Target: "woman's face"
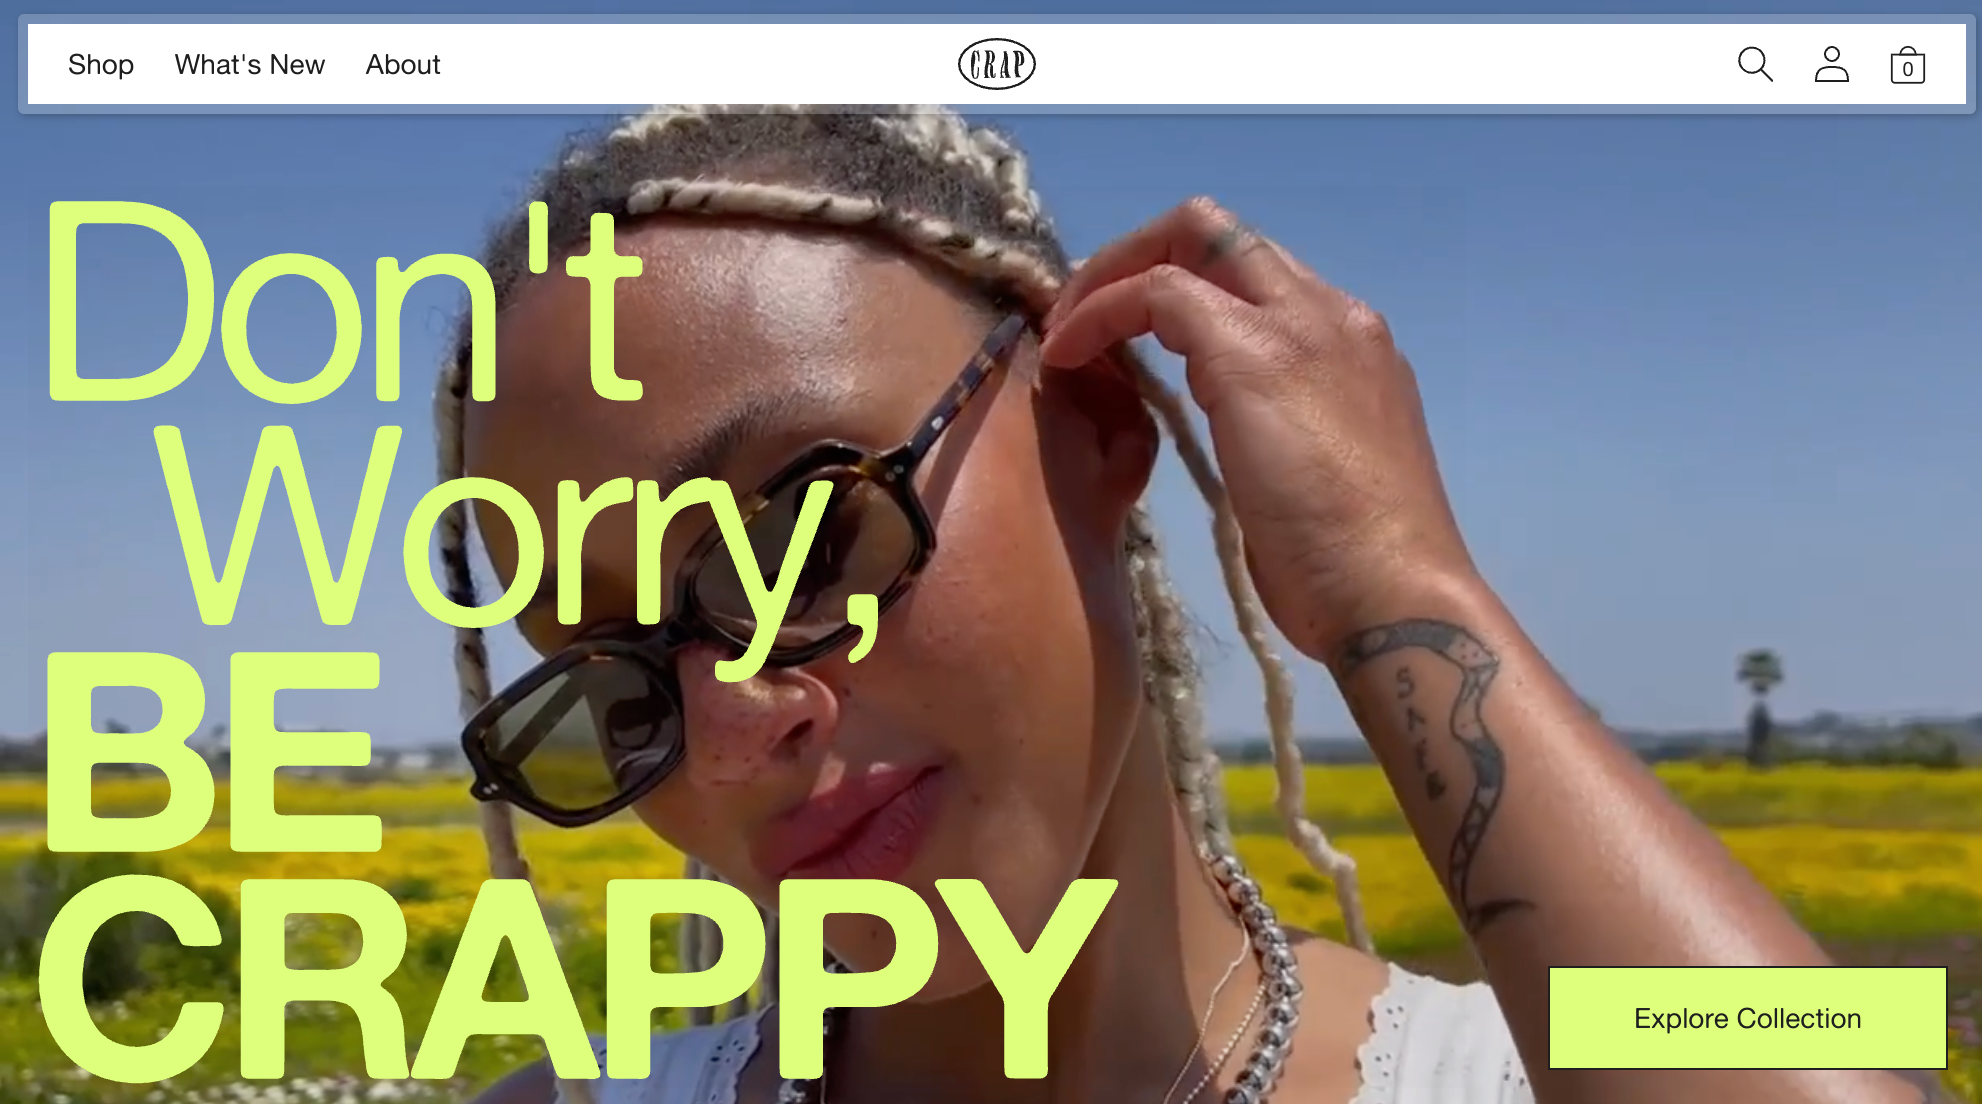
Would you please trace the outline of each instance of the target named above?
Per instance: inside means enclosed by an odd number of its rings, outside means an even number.
[[[938,999],[983,983],[982,969],[932,885],[937,877],[981,879],[1023,946],[1033,942],[1085,860],[1139,714],[1139,673],[1122,545],[1123,525],[1153,462],[1154,432],[1130,388],[1101,368],[1038,375],[1029,341],[994,374],[924,463],[916,484],[941,546],[910,592],[881,618],[870,652],[853,664],[844,649],[798,669],[767,668],[744,683],[719,682],[713,665],[730,654],[701,644],[678,656],[687,755],[679,768],[634,809],[658,834],[770,906],[784,877],[879,877],[909,885],[933,910],[942,942],[936,974],[923,996]],[[613,478],[659,479],[694,454],[742,498],[808,445],[832,437],[886,450],[907,439],[996,321],[970,309],[933,269],[844,236],[760,224],[653,221],[621,228],[616,251],[641,257],[645,271],[613,286],[615,373],[644,386],[640,401],[605,401],[590,386],[590,284],[553,269],[520,288],[497,325],[498,398],[467,405],[467,473],[508,483],[531,503],[545,531],[547,584],[560,571],[582,570],[582,620],[561,625],[554,600],[533,605],[517,624],[539,654],[636,619],[635,505],[608,506],[587,527],[582,566],[558,562],[557,484],[574,479],[586,495]],[[876,918],[839,913],[827,918],[827,944],[857,968],[876,969],[892,955],[892,930]],[[704,507],[674,519],[662,544],[662,578],[671,583],[687,548],[714,522]],[[506,514],[483,507],[477,516],[501,578],[514,574],[517,544]]]

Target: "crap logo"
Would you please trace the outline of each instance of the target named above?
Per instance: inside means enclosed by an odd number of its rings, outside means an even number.
[[[959,73],[969,84],[983,89],[997,91],[1015,88],[1029,80],[1036,69],[1036,57],[1029,48],[1013,40],[1002,38],[987,38],[973,43],[964,49],[958,60]]]

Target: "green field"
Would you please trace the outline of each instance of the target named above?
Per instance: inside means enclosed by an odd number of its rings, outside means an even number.
[[[227,914],[243,878],[358,878],[385,885],[401,903],[409,927],[408,954],[388,984],[405,1014],[409,1051],[417,1044],[475,890],[487,872],[471,805],[459,780],[362,784],[284,781],[277,792],[281,812],[376,813],[389,825],[381,852],[355,855],[236,854],[228,848],[223,784],[214,828],[191,844],[138,863],[116,856],[49,856],[39,841],[46,796],[39,778],[0,778],[0,948],[0,1102],[104,1104],[142,1101],[452,1101],[538,1051],[534,1038],[471,1039],[457,1084],[366,1081],[354,1018],[338,1006],[293,1005],[288,1026],[288,1085],[240,1082],[232,1018],[204,1062],[169,1086],[129,1086],[83,1077],[52,1043],[37,1008],[34,941],[65,894],[110,874],[151,868],[195,888]],[[1662,777],[1846,964],[1950,966],[1948,1085],[1962,1101],[1982,1102],[1982,772],[1792,766],[1761,773],[1688,764],[1661,768]],[[1384,954],[1454,979],[1468,975],[1470,960],[1430,869],[1407,834],[1389,789],[1374,767],[1310,768],[1311,811],[1359,863],[1371,921]],[[606,879],[679,874],[682,859],[629,820],[578,831],[526,829],[525,851],[533,858],[582,1011],[595,1030],[603,1021],[603,934],[596,925]],[[94,947],[95,1016],[109,1037],[132,1045],[155,1040],[189,998],[232,1004],[234,930],[218,949],[189,951],[132,921],[113,922]],[[1271,813],[1272,777],[1263,767],[1231,770],[1227,786],[1244,857],[1289,922],[1339,937],[1341,927],[1329,887],[1280,839]],[[300,926],[291,936],[291,965],[341,966],[353,952],[349,921],[326,917]],[[163,806],[163,783],[120,778],[99,784],[94,802],[99,815],[143,815]],[[520,997],[514,978],[498,972],[489,996]],[[663,939],[657,961],[671,965],[673,948]]]

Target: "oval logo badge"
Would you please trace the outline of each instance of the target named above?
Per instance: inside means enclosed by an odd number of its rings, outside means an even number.
[[[970,44],[959,56],[958,67],[960,74],[971,85],[987,90],[998,91],[1015,88],[1029,80],[1036,69],[1036,57],[1029,48],[1013,40],[1002,38],[987,38]]]

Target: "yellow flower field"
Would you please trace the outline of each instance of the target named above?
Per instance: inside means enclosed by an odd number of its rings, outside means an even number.
[[[1775,893],[1791,901],[1818,929],[1841,935],[1879,936],[1901,923],[1913,934],[1982,929],[1982,834],[1931,831],[1871,831],[1806,825],[1724,830],[1722,839]],[[236,853],[230,849],[226,830],[210,830],[188,845],[161,856],[165,870],[178,881],[235,895],[243,878],[333,878],[371,881],[401,898],[412,930],[458,931],[488,870],[480,837],[472,825],[399,828],[386,833],[383,849],[371,854]],[[545,899],[566,905],[574,917],[602,916],[605,884],[613,878],[679,877],[683,858],[636,823],[621,821],[575,831],[526,828],[523,845]],[[1371,927],[1386,945],[1406,950],[1457,942],[1459,931],[1429,864],[1411,838],[1397,835],[1340,836],[1335,842],[1357,861]],[[1343,930],[1332,889],[1283,838],[1254,834],[1239,837],[1241,855],[1282,915],[1292,924],[1340,936]],[[0,856],[39,845],[35,836],[0,837]]]
[[[1843,827],[1896,828],[1908,827],[1982,831],[1982,771],[1792,765],[1756,773],[1736,765],[1716,767],[1698,763],[1674,763],[1659,766],[1658,777],[1699,816],[1717,826],[1812,823]],[[363,813],[382,816],[392,825],[472,820],[474,810],[463,779],[453,777],[370,783],[304,779],[284,775],[277,778],[278,810],[287,813]],[[1397,803],[1379,769],[1373,766],[1307,767],[1308,809],[1318,822],[1339,833],[1404,831]],[[144,815],[162,809],[168,792],[162,776],[103,775],[93,785],[93,804],[98,815]],[[1272,831],[1275,775],[1264,766],[1244,766],[1226,769],[1230,811],[1235,823]],[[46,787],[39,777],[0,775],[0,824],[40,821],[46,814]],[[223,779],[216,786],[215,823],[226,824],[230,788]]]
[[[1660,769],[1664,782],[1719,831],[1734,853],[1815,927],[1843,937],[1982,931],[1982,772],[1794,767],[1762,772],[1684,764]],[[236,854],[225,831],[228,787],[218,786],[214,826],[191,844],[158,857],[186,882],[232,892],[242,878],[329,877],[365,879],[395,889],[413,918],[443,926],[459,923],[487,869],[463,782],[448,780],[359,784],[284,778],[278,786],[278,809],[285,813],[363,813],[383,816],[388,826],[380,853],[354,855]],[[1405,829],[1393,794],[1375,767],[1309,767],[1309,809],[1358,863],[1371,926],[1385,944],[1406,948],[1457,941],[1458,932],[1430,867]],[[589,913],[611,878],[678,875],[682,858],[625,817],[576,832],[550,829],[521,817],[526,847],[546,896]],[[1290,919],[1323,932],[1342,931],[1332,892],[1278,834],[1272,772],[1262,766],[1227,771],[1231,812],[1244,857]],[[164,806],[163,779],[115,778],[98,783],[94,804],[100,814],[140,815]],[[29,828],[45,814],[45,791],[39,779],[0,778],[0,820]],[[0,855],[39,844],[32,830],[0,835]]]
[[[1982,930],[1982,773],[1795,767],[1760,773],[1687,764],[1662,769],[1663,781],[1720,830],[1732,850],[1813,925],[1829,934],[1867,936]],[[367,855],[257,855],[231,852],[225,830],[227,789],[219,786],[214,827],[191,844],[162,856],[168,868],[187,882],[232,892],[241,878],[350,877],[393,887],[417,924],[458,925],[487,869],[469,800],[459,780],[361,785],[285,779],[278,789],[278,808],[287,813],[339,812],[380,814],[390,826],[381,852]],[[1309,768],[1309,810],[1358,862],[1371,926],[1387,946],[1408,948],[1454,942],[1459,934],[1430,867],[1403,827],[1394,797],[1376,767]],[[588,914],[610,878],[678,875],[682,859],[628,818],[573,832],[541,828],[525,818],[526,843],[546,895]],[[1332,892],[1277,834],[1271,770],[1253,766],[1228,771],[1229,802],[1245,856],[1289,918],[1327,933],[1342,931]],[[163,780],[121,777],[98,785],[97,811],[133,815],[163,807]],[[41,816],[46,794],[38,779],[0,779],[0,820]],[[0,849],[34,847],[33,833],[0,836]]]
[[[1951,966],[1949,1085],[1965,1099],[1982,1104],[1982,1042],[1975,1023],[1982,1004],[1982,844],[1982,771],[1789,767],[1765,772],[1687,764],[1660,768],[1664,782],[1719,833],[1732,852],[1849,962]],[[230,897],[250,878],[351,878],[383,885],[402,903],[413,944],[452,944],[488,870],[464,780],[449,779],[366,784],[284,778],[278,785],[278,810],[285,813],[368,813],[385,818],[384,846],[373,854],[256,854],[231,851],[226,827],[227,787],[220,785],[213,824],[191,844],[152,857],[174,879]],[[1374,767],[1327,767],[1308,770],[1309,810],[1358,865],[1365,908],[1382,951],[1408,962],[1449,962],[1464,942],[1432,869],[1406,829],[1386,781]],[[524,850],[565,937],[595,941],[601,933],[605,884],[611,879],[679,876],[683,859],[628,817],[585,829],[560,831],[521,817]],[[1271,770],[1248,766],[1227,771],[1230,807],[1243,858],[1289,923],[1340,938],[1343,929],[1332,889],[1278,833]],[[0,778],[0,867],[39,851],[46,795],[39,779]],[[163,780],[107,778],[96,787],[94,806],[100,815],[144,815],[164,806]]]
[[[1691,762],[1660,765],[1656,774],[1698,816],[1717,827],[1801,823],[1870,828],[1931,828],[1982,832],[1982,771],[1941,771],[1918,768],[1851,768],[1798,764],[1756,773],[1738,765],[1717,767]],[[1335,833],[1406,831],[1397,802],[1380,770],[1374,766],[1308,767],[1306,778],[1307,808],[1316,821]],[[1273,811],[1276,785],[1272,771],[1264,767],[1240,767],[1226,770],[1230,812],[1236,828],[1277,832]],[[5,809],[4,791],[0,791],[0,810]]]

